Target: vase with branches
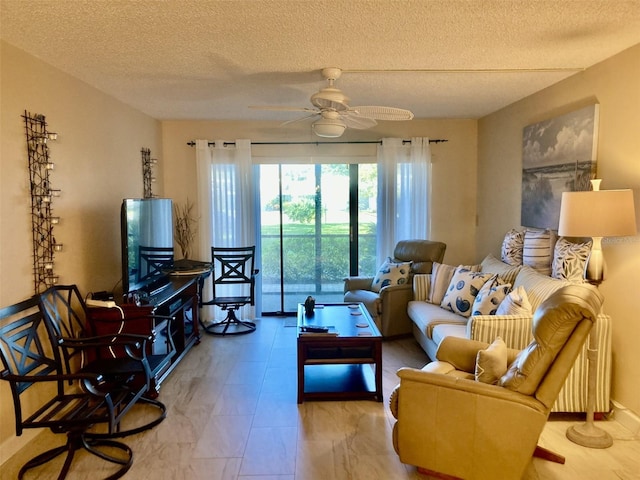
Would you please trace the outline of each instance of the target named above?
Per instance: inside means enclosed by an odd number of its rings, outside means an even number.
[[[174,203],[175,229],[175,241],[180,246],[183,258],[188,259],[190,255],[193,242],[197,232],[197,220],[193,215],[194,204],[187,199],[185,204]]]

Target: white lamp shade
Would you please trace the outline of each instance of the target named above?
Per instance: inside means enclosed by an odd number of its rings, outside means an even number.
[[[637,234],[633,195],[633,191],[629,189],[622,190],[607,190],[568,192],[562,194],[558,235],[572,237],[604,237],[633,236]]]

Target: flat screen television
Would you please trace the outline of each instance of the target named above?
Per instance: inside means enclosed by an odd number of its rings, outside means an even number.
[[[148,199],[124,199],[121,208],[122,268],[123,296],[138,290],[148,291],[156,288],[173,268],[174,255],[173,250],[173,232],[172,199],[150,198]]]

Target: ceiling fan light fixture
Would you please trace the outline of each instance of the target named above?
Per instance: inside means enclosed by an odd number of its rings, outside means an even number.
[[[336,138],[342,136],[346,128],[346,124],[342,120],[338,119],[325,118],[321,118],[312,124],[312,128],[314,132],[317,136],[328,138]]]

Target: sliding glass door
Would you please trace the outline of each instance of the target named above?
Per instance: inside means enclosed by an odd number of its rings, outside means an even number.
[[[269,164],[260,166],[262,313],[293,313],[309,294],[314,297],[317,303],[343,301],[343,278],[351,274],[372,274],[375,267],[376,181],[376,164]]]

